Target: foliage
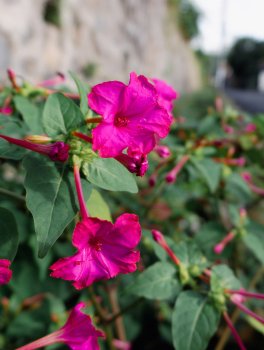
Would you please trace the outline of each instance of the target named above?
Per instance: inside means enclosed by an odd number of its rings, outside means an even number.
[[[130,167],[114,158],[101,158],[92,147],[92,131],[101,120],[87,105],[88,86],[72,73],[79,94],[54,91],[28,85],[17,86],[13,83],[3,88],[0,94],[3,105],[8,102],[13,111],[10,115],[0,114],[1,134],[39,145],[43,154],[36,154],[0,138],[0,197],[1,201],[0,216],[0,259],[10,259],[13,276],[10,282],[0,286],[0,349],[11,350],[59,329],[67,320],[67,312],[83,300],[87,306],[86,313],[106,335],[106,341],[100,340],[101,349],[118,348],[116,340],[125,340],[136,349],[212,350],[216,348],[219,341],[229,342],[227,347],[234,348],[232,339],[225,339],[224,323],[228,314],[232,314],[234,306],[243,307],[247,300],[241,300],[242,293],[255,294],[264,287],[262,278],[264,249],[263,242],[263,141],[264,117],[243,115],[229,106],[225,106],[214,90],[210,89],[190,97],[185,95],[177,103],[174,113],[176,123],[172,124],[171,133],[160,144],[167,152],[159,153],[157,146],[149,155],[149,169],[146,175],[136,179]],[[129,252],[126,265],[122,259],[124,273],[136,270],[135,260],[140,249],[141,257],[135,273],[117,274],[116,278],[96,281],[92,286],[78,290],[71,286],[69,280],[55,279],[49,276],[49,268],[55,261],[60,264],[75,259],[75,266],[68,265],[69,274],[84,264],[86,269],[93,263],[81,258],[82,227],[86,221],[104,228],[104,234],[129,234],[110,258],[118,262],[126,248]],[[51,158],[49,144],[68,145],[69,157],[66,162]],[[139,248],[133,247],[133,235],[137,224],[134,213],[138,215],[142,229],[142,237]],[[261,348],[257,335],[252,331],[245,340],[247,349]],[[258,320],[242,317],[243,327],[263,331]],[[255,300],[251,294],[249,308],[261,318],[261,300]],[[97,259],[104,257],[101,243],[93,239]],[[55,345],[54,349],[65,349],[64,345]],[[87,208],[92,219],[85,218]],[[80,187],[85,198],[80,200]],[[107,273],[117,268],[112,264]],[[124,212],[123,221],[118,223]],[[76,177],[76,169],[81,178]],[[113,249],[115,240],[110,245]]]

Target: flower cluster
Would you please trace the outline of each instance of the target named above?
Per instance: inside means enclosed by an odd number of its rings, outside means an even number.
[[[86,123],[99,124],[92,128],[92,135],[86,135],[77,130],[70,130],[66,137],[60,136],[55,140],[46,135],[27,135],[22,139],[0,134],[0,138],[11,144],[49,157],[51,161],[68,162],[73,167],[76,190],[80,211],[80,218],[75,227],[72,238],[72,244],[77,250],[75,254],[69,257],[64,257],[53,263],[50,267],[52,277],[71,281],[74,287],[79,290],[87,287],[98,281],[112,278],[118,275],[134,272],[140,259],[140,253],[136,248],[140,241],[141,235],[141,229],[138,216],[130,213],[125,213],[119,216],[114,223],[94,217],[90,218],[84,197],[81,181],[79,154],[75,155],[71,141],[73,137],[78,137],[92,145],[92,150],[97,151],[99,156],[105,158],[114,158],[125,166],[130,172],[140,176],[144,175],[148,167],[147,155],[153,150],[162,158],[170,157],[170,150],[165,146],[158,145],[160,139],[167,136],[172,122],[172,115],[173,101],[177,96],[176,92],[163,81],[156,79],[149,79],[131,72],[128,86],[118,81],[105,82],[94,86],[88,96],[89,108],[100,116],[87,119]],[[57,343],[64,343],[74,350],[84,350],[99,349],[98,338],[105,336],[102,332],[95,329],[91,322],[91,318],[80,311],[85,307],[84,303],[79,303],[73,309],[66,324],[57,331],[20,348],[18,350],[31,350]],[[9,260],[0,260],[0,284],[9,283],[12,273]],[[43,89],[47,95],[53,92],[46,87],[56,85],[64,82],[64,76],[59,74],[54,78],[38,84],[38,88]],[[21,87],[17,84],[15,71],[8,70],[8,75],[13,88],[16,93],[21,93]],[[116,348],[129,348],[131,344],[115,339]],[[11,107],[2,107],[0,113],[5,114],[13,113]]]
[[[134,73],[130,73],[130,81],[128,85],[118,81],[112,81],[99,84],[93,87],[91,92],[88,96],[88,101],[90,108],[98,114],[102,116],[102,121],[92,130],[93,149],[99,152],[100,157],[123,157],[124,151],[126,151],[128,156],[135,159],[136,167],[128,167],[130,171],[134,172],[138,175],[143,175],[147,169],[146,160],[146,155],[153,150],[160,138],[164,138],[168,135],[170,126],[172,122],[172,102],[177,96],[176,92],[166,84],[159,80],[150,81],[142,75],[138,76]],[[140,165],[138,160],[144,163]],[[162,87],[166,86],[165,91]]]
[[[0,285],[7,284],[10,280],[12,276],[12,272],[9,268],[11,264],[11,262],[7,259],[0,259]]]

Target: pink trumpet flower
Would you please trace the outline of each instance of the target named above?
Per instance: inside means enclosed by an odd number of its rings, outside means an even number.
[[[12,272],[9,267],[10,267],[11,261],[7,259],[0,259],[0,285],[8,284],[12,276]]]
[[[24,140],[14,138],[0,134],[0,138],[1,138],[11,143],[21,147],[41,154],[46,155],[53,161],[58,161],[63,162],[67,161],[69,154],[69,145],[65,144],[65,143],[60,141],[53,143],[42,145],[44,144],[38,144]]]
[[[135,250],[140,240],[141,234],[141,230],[137,216],[133,214],[124,214],[117,218],[115,225],[108,221],[89,217],[82,191],[79,170],[78,166],[74,166],[74,174],[82,221],[77,223],[73,235],[72,244],[77,248],[77,252],[72,256],[60,259],[49,268],[52,270],[51,277],[60,278],[71,281],[76,289],[82,289],[99,280],[112,278],[121,273],[130,273],[135,271],[137,267],[136,264],[140,259],[140,252]]]
[[[33,342],[18,348],[15,350],[32,350],[48,346],[54,344],[59,343],[63,343],[69,346],[73,350],[99,350],[98,337],[105,337],[104,333],[93,326],[90,316],[87,315],[80,311],[85,307],[85,303],[81,302],[82,303],[77,304],[71,312],[67,321],[63,327],[56,331]]]
[[[180,265],[180,261],[172,250],[167,243],[164,236],[160,231],[156,230],[152,230],[152,235],[154,240],[165,250],[172,260],[176,265]]]
[[[104,82],[93,87],[91,92],[88,96],[88,102],[91,109],[103,117],[99,125],[94,128],[92,132],[93,140],[93,150],[98,151],[101,157],[115,157],[122,153],[126,148],[128,152],[135,152],[147,155],[155,146],[157,142],[157,138],[163,138],[167,136],[172,122],[172,116],[168,114],[167,110],[158,103],[159,95],[154,85],[149,82],[147,78],[142,75],[138,76],[134,73],[130,73],[130,81],[128,85],[118,81]]]
[[[168,146],[162,145],[157,145],[154,149],[154,151],[158,154],[160,158],[166,158],[170,157],[171,153],[171,152]]]
[[[47,87],[59,85],[65,82],[65,77],[63,73],[58,72],[56,76],[50,79],[45,80],[37,84],[38,86],[43,87]]]
[[[185,164],[189,159],[189,155],[184,155],[173,169],[167,174],[165,178],[166,182],[171,184],[175,182],[179,173],[184,166]]]
[[[215,245],[214,250],[215,253],[217,254],[221,254],[224,249],[228,243],[229,243],[234,239],[235,235],[236,234],[232,231],[230,232],[229,232],[221,242]]]
[[[146,172],[148,168],[148,160],[146,155],[142,154],[134,153],[130,152],[127,154],[123,154],[123,153],[115,157],[116,161],[117,160],[125,166],[131,173],[135,173],[138,176],[143,176]]]
[[[2,106],[4,107],[0,107],[0,114],[7,115],[11,115],[13,113],[13,109],[9,106]]]
[[[249,172],[242,172],[241,175],[242,178],[247,184],[251,190],[253,192],[259,195],[264,196],[264,189],[257,186],[253,183],[252,176]]]

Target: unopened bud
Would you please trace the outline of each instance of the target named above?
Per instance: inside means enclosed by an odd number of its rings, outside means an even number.
[[[52,140],[51,138],[45,135],[29,135],[24,138],[24,139],[30,142],[37,144],[45,144],[51,142]]]

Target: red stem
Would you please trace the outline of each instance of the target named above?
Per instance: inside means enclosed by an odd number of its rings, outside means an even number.
[[[242,290],[227,290],[227,293],[232,294],[237,294],[250,298],[260,299],[264,299],[264,294],[250,292]]]
[[[79,204],[80,208],[80,212],[82,219],[87,219],[89,216],[85,201],[81,184],[80,171],[79,166],[75,165],[74,166],[74,176],[76,188]]]
[[[73,135],[89,143],[92,143],[92,138],[82,133],[74,131],[75,132],[72,132]]]
[[[242,304],[237,301],[233,300],[232,299],[231,297],[232,302],[241,310],[258,321],[263,324],[264,324],[264,319],[260,316],[256,314],[252,311],[246,307]]]
[[[233,335],[235,339],[241,350],[246,350],[246,348],[243,343],[241,338],[240,337],[233,324],[231,320],[226,312],[224,312],[223,315],[225,320]]]

